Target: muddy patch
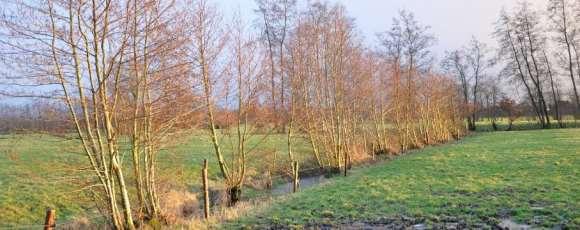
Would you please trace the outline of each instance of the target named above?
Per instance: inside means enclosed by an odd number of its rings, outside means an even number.
[[[370,230],[381,229],[389,229],[412,230],[441,229],[448,229],[452,230],[463,229],[468,229],[471,227],[477,228],[482,226],[468,226],[465,221],[459,220],[456,218],[451,218],[448,223],[446,220],[441,220],[441,222],[435,223],[428,221],[423,218],[415,218],[402,215],[403,216],[382,218],[371,221],[351,221],[353,222],[346,221],[340,224],[315,224],[307,225],[306,229],[366,229]]]
[[[497,227],[501,228],[499,229],[514,230],[528,230],[532,229],[532,226],[524,224],[520,224],[516,223],[513,219],[507,218],[503,219],[500,222]]]

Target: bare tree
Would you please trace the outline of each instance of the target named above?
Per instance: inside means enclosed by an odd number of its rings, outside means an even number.
[[[258,43],[252,36],[246,33],[246,27],[239,17],[235,19],[231,28],[227,28],[221,24],[220,16],[216,9],[204,0],[195,2],[193,25],[194,30],[192,48],[189,53],[193,59],[193,74],[202,80],[204,98],[210,132],[210,137],[227,190],[230,206],[234,205],[240,200],[248,166],[247,161],[249,155],[256,150],[257,145],[262,144],[268,135],[261,136],[254,145],[250,145],[250,140],[258,138],[259,127],[266,126],[266,117],[258,115],[260,102],[263,97],[264,79],[260,68],[261,60]],[[219,103],[223,103],[222,109],[232,111],[232,119],[233,123],[219,129],[216,124],[216,111],[221,108]],[[228,101],[232,97],[236,101]],[[233,126],[233,132],[228,128]],[[233,109],[227,105],[234,105]]]
[[[222,176],[226,181],[230,180],[230,172],[226,164],[220,141],[215,119],[215,112],[214,83],[220,76],[217,64],[220,56],[226,44],[226,37],[220,21],[220,16],[214,7],[209,5],[205,0],[195,1],[193,17],[193,34],[191,52],[193,67],[193,73],[201,78],[204,95],[204,101],[207,113],[208,122],[210,130],[210,135]]]
[[[122,64],[125,60],[125,51],[129,37],[125,30],[128,22],[124,16],[124,10],[119,7],[113,7],[114,1],[94,1],[90,2],[74,1],[49,1],[42,9],[22,4],[23,14],[34,15],[33,19],[26,20],[5,18],[2,23],[3,28],[10,31],[22,40],[9,40],[14,47],[38,61],[22,71],[36,74],[57,82],[61,89],[59,97],[67,106],[85,154],[102,189],[100,193],[107,202],[106,206],[115,228],[125,228],[134,229],[131,205],[118,145],[118,134],[115,124],[117,117],[115,112],[119,94],[119,83],[122,73]],[[31,41],[38,41],[34,51],[21,44],[27,39]]]
[[[469,76],[468,75],[469,68],[466,60],[464,52],[459,50],[455,50],[447,53],[445,58],[443,59],[442,64],[443,69],[449,74],[455,76],[461,87],[461,93],[463,98],[463,102],[468,111],[473,111],[473,102],[470,91],[473,85]],[[470,114],[467,117],[468,126],[469,130],[475,130],[475,122]]]
[[[481,83],[491,62],[487,59],[487,55],[488,50],[486,45],[473,37],[468,46],[462,49],[447,53],[446,57],[442,60],[442,68],[450,74],[455,76],[462,88],[462,93],[465,105],[468,109],[469,115],[467,119],[468,123],[468,128],[472,131],[476,130],[476,126],[478,107],[478,97]]]
[[[521,2],[513,15],[509,15],[505,10],[502,10],[500,18],[498,22],[495,34],[500,45],[499,55],[507,64],[503,73],[509,76],[514,77],[524,86],[526,90],[539,122],[543,128],[550,128],[550,118],[548,112],[548,107],[545,100],[543,84],[546,77],[543,71],[543,64],[538,60],[541,56],[541,52],[545,44],[546,39],[541,29],[539,19],[539,14],[531,9],[530,5],[526,2]]]
[[[429,32],[429,27],[422,25],[417,21],[412,13],[405,11],[400,11],[399,16],[393,19],[393,24],[390,30],[380,35],[380,38],[385,49],[386,58],[393,63],[392,83],[394,86],[392,94],[392,102],[391,106],[395,112],[395,124],[400,135],[403,149],[414,146],[421,145],[419,136],[416,130],[412,128],[413,124],[413,120],[417,118],[415,107],[416,84],[417,78],[421,73],[425,73],[430,69],[433,59],[429,48],[437,41]]]
[[[113,0],[90,1],[76,0],[53,0],[44,5],[36,1],[29,5],[21,1],[13,13],[2,18],[1,29],[13,34],[2,38],[2,43],[19,54],[14,56],[2,54],[5,64],[18,71],[21,76],[10,77],[21,82],[37,82],[41,85],[49,84],[59,86],[55,90],[38,91],[65,104],[94,179],[97,185],[89,187],[96,200],[106,202],[97,204],[111,220],[111,225],[117,229],[135,229],[134,219],[141,224],[145,221],[161,218],[157,193],[156,172],[156,154],[166,136],[189,109],[176,110],[170,115],[158,112],[167,108],[169,98],[181,98],[175,88],[168,90],[168,79],[185,79],[184,59],[177,56],[185,43],[181,25],[176,25],[184,17],[173,3],[151,0],[133,0],[129,1]],[[135,185],[127,182],[124,170],[133,167],[135,174]],[[130,149],[125,153],[121,137],[127,135],[131,140]],[[133,165],[123,164],[122,160],[130,152],[132,157]],[[139,205],[130,205],[135,191]]]
[[[130,134],[135,185],[137,189],[138,205],[138,212],[140,220],[147,219],[151,220],[161,218],[156,180],[156,159],[158,150],[163,147],[167,137],[175,132],[179,123],[192,112],[192,106],[188,106],[191,102],[186,102],[180,105],[173,107],[168,114],[167,108],[175,101],[183,101],[192,97],[180,92],[188,92],[187,88],[179,85],[187,85],[189,72],[187,66],[187,61],[184,49],[189,39],[186,35],[186,30],[183,21],[186,12],[176,7],[175,2],[167,2],[150,0],[134,1],[130,4],[134,13],[130,15],[130,34],[127,76],[123,83],[122,89],[125,93],[120,96],[120,107],[126,108],[128,120],[132,127],[126,132]]]
[[[285,54],[288,32],[290,29],[292,17],[295,13],[296,4],[296,0],[256,0],[258,7],[256,11],[260,16],[261,19],[263,39],[265,41],[267,48],[268,63],[270,71],[271,97],[272,108],[276,112],[278,103],[280,103],[280,107],[284,109],[286,102],[286,96],[287,80],[285,76]],[[277,82],[280,89],[277,89]],[[277,98],[279,96],[279,102]]]
[[[498,131],[497,120],[499,113],[499,102],[503,95],[500,86],[499,79],[487,79],[482,82],[482,87],[480,91],[481,97],[481,102],[480,104],[484,105],[485,113],[487,117],[491,122],[492,127],[494,131]]]
[[[578,29],[576,25],[577,21],[575,20],[573,6],[574,3],[568,0],[550,0],[548,8],[549,18],[551,21],[551,29],[556,35],[553,40],[557,46],[563,49],[565,58],[561,62],[560,66],[568,72],[572,86],[573,86],[574,99],[577,107],[576,116],[580,109],[580,100],[576,83],[575,73],[574,72],[575,67],[573,54],[577,51],[573,48],[576,46]],[[580,74],[580,69],[578,70],[577,74]],[[552,77],[550,72],[550,77],[553,81]]]
[[[545,64],[546,69],[545,70],[550,84],[551,94],[552,92],[553,107],[554,119],[556,119],[560,128],[563,128],[564,126],[561,115],[559,106],[560,96],[559,90],[551,65],[550,60],[544,49],[543,51],[543,55],[541,59]]]
[[[248,157],[256,150],[256,146],[262,144],[264,140],[268,137],[271,130],[260,130],[259,127],[267,127],[268,117],[259,116],[257,109],[260,100],[264,95],[264,79],[260,68],[261,58],[259,54],[259,43],[251,34],[247,34],[246,26],[238,16],[234,20],[232,29],[231,54],[231,72],[235,79],[232,79],[236,86],[233,91],[236,106],[233,110],[237,110],[235,114],[234,135],[230,134],[228,130],[223,130],[224,138],[229,138],[234,143],[229,150],[232,156],[230,165],[233,170],[230,173],[230,180],[226,182],[230,199],[230,205],[234,205],[240,198],[246,175]],[[252,145],[250,145],[251,138],[257,141]]]

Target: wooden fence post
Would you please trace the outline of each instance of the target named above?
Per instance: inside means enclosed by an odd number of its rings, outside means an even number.
[[[48,208],[46,214],[44,229],[45,230],[54,230],[54,229],[56,225],[55,219],[56,217],[56,210],[51,208]]]
[[[293,191],[295,194],[298,190],[299,184],[299,172],[298,163],[299,162],[295,161],[293,163]]]
[[[210,200],[209,202],[208,174],[208,164],[207,159],[204,159],[204,163],[202,171],[203,188],[204,204],[204,216],[206,220],[209,218],[210,208],[210,204],[209,206]]]
[[[271,170],[269,168],[267,171],[267,175],[266,188],[269,190],[271,190],[273,186],[273,182]]]

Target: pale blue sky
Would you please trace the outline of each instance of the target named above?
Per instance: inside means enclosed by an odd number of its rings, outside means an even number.
[[[503,6],[510,10],[519,0],[328,0],[332,2],[338,2],[345,5],[350,16],[354,18],[358,29],[365,40],[371,46],[377,44],[376,34],[385,31],[391,26],[393,16],[397,16],[399,10],[405,9],[415,13],[417,19],[424,24],[432,27],[431,31],[439,40],[433,50],[439,59],[446,50],[457,49],[465,44],[474,36],[494,47],[496,43],[492,35],[494,28],[493,24],[497,19]],[[215,3],[224,16],[224,20],[229,20],[238,9],[247,21],[254,22],[256,15],[253,11],[256,9],[255,0],[207,0],[211,3]],[[548,0],[529,0],[538,8],[544,8]],[[298,0],[300,6],[305,7],[308,0]],[[0,97],[0,103],[8,101],[4,97]]]
[[[500,11],[504,6],[511,9],[519,0],[330,0],[330,2],[338,2],[344,4],[350,16],[354,18],[357,26],[369,43],[376,43],[376,33],[387,30],[391,24],[393,17],[397,15],[400,9],[406,9],[413,12],[422,23],[432,27],[432,33],[437,36],[438,42],[434,49],[435,53],[439,56],[446,50],[459,48],[469,41],[471,37],[475,36],[491,46],[495,46],[495,41],[491,35],[494,29],[493,23],[497,20]],[[243,16],[249,20],[256,16],[253,11],[256,7],[254,0],[209,0],[218,4],[219,8],[227,15],[239,8]],[[546,0],[530,0],[537,7],[545,7]],[[306,4],[307,0],[298,0],[301,6]]]

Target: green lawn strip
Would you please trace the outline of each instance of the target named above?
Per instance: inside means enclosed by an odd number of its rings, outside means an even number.
[[[226,225],[228,227],[248,227],[280,225],[287,226],[302,226],[312,224],[340,224],[358,221],[371,222],[383,217],[409,216],[427,224],[444,221],[448,219],[461,220],[472,226],[483,224],[491,225],[498,222],[503,218],[511,218],[518,222],[549,228],[561,224],[573,228],[580,228],[580,176],[580,129],[567,129],[565,130],[550,130],[486,133],[469,137],[455,144],[427,148],[382,164],[354,171],[349,177],[335,179],[331,183],[292,195],[282,201],[276,202],[270,207]]]

